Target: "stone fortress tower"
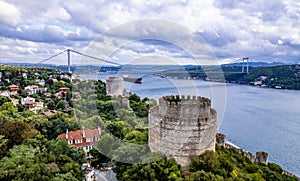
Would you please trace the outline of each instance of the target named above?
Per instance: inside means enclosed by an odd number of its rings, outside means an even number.
[[[217,114],[215,110],[211,108],[211,101],[207,98],[196,96],[183,96],[177,95],[175,96],[164,96],[159,99],[159,106],[152,107],[149,111],[149,147],[152,152],[159,152],[166,155],[166,156],[175,158],[177,162],[183,166],[189,165],[191,156],[199,155],[206,150],[215,150],[215,143],[217,131]]]
[[[122,79],[118,77],[108,77],[110,78],[106,79],[106,91],[107,95],[113,96],[117,96],[121,95],[122,97],[123,93],[123,88]]]

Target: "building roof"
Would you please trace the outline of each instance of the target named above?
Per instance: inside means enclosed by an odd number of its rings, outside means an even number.
[[[58,111],[54,110],[48,110],[48,111],[41,113],[45,115],[50,115],[56,113]]]
[[[4,96],[9,97],[9,91],[0,91],[0,95]]]
[[[11,88],[19,88],[19,86],[13,84],[13,85],[8,86]]]
[[[58,89],[60,90],[58,91],[66,91],[70,89],[67,87],[62,87]]]
[[[100,136],[99,131],[98,129],[92,129],[94,130],[87,129],[89,130],[85,130],[85,134],[86,138],[100,137],[98,136]]]
[[[33,102],[25,102],[25,105],[35,105],[37,103]]]
[[[62,134],[58,135],[57,139],[58,138],[60,138],[65,140],[82,140],[82,142],[81,143],[77,143],[73,142],[71,145],[78,147],[83,146],[95,145],[96,144],[96,140],[93,140],[93,142],[86,142],[86,139],[89,138],[99,138],[101,135],[101,130],[99,129],[86,129],[88,130],[80,130],[72,131]],[[67,133],[68,135],[68,139],[66,137]],[[84,131],[85,135],[84,137],[83,132]]]
[[[9,87],[11,92],[14,92],[19,90],[19,86],[15,85],[10,85]]]
[[[28,85],[30,86],[26,86],[25,89],[25,90],[28,89],[35,89],[39,88],[39,86],[33,85]]]

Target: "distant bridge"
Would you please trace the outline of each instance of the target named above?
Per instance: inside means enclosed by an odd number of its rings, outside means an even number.
[[[120,66],[121,64],[111,61],[106,60],[99,58],[89,55],[70,49],[67,49],[52,56],[37,63],[38,64],[43,63],[58,56],[59,55],[64,53],[67,52],[67,54],[68,60],[67,58],[68,64],[68,72],[71,73],[71,62],[70,53],[72,52],[76,54],[90,58],[96,60],[103,62],[110,63],[108,64],[116,65]]]
[[[74,53],[88,58],[103,62],[113,65],[122,66],[122,64],[100,58],[90,55],[83,53],[71,49],[67,49],[65,50],[47,58],[37,63],[38,64],[43,63],[52,59],[64,53],[68,53],[67,54],[68,72],[71,73],[71,58],[70,53]],[[247,57],[243,57],[241,58],[240,58],[231,62],[232,63],[242,63],[242,67],[241,71],[233,72],[225,72],[226,73],[230,73],[241,74],[249,73],[249,58]],[[201,66],[201,68],[204,72],[215,73],[224,73],[224,72],[220,71],[220,70],[219,66],[210,66],[212,67]],[[144,71],[140,72],[136,71],[124,70],[120,72],[123,74],[146,74],[144,73],[153,74],[157,72],[153,71]],[[103,72],[98,72],[101,73]]]

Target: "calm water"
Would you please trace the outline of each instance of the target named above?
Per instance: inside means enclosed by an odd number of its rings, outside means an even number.
[[[219,131],[226,134],[228,140],[242,148],[253,153],[257,151],[265,151],[269,152],[269,161],[280,164],[284,168],[300,177],[300,91],[279,90],[253,87],[249,86],[233,84],[225,84],[216,83],[212,84],[199,80],[181,80],[160,78],[152,75],[144,75],[142,84],[134,84],[127,82],[123,82],[124,88],[143,97],[148,97],[156,99],[164,95],[179,94],[198,95],[213,98],[213,108],[217,109],[218,115]],[[101,75],[97,77],[103,80],[110,75]],[[84,76],[86,78],[90,78],[94,79],[94,77]]]

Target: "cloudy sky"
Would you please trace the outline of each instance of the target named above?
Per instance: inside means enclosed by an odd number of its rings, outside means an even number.
[[[300,63],[300,2],[296,0],[262,0],[258,1],[244,0],[184,0],[180,1],[168,0],[163,1],[129,0],[120,1],[104,0],[77,1],[71,0],[47,0],[41,1],[7,0],[0,2],[0,62],[38,62],[64,50],[68,48],[120,63],[140,63],[144,61],[157,63],[166,61],[169,63],[173,62],[183,64],[195,62],[191,59],[200,57],[209,60],[214,56],[220,62],[230,62],[242,57],[249,57],[251,61],[278,61],[290,63]],[[66,55],[62,54],[54,59],[45,63],[66,62]],[[80,56],[72,55],[73,61],[83,61]]]

